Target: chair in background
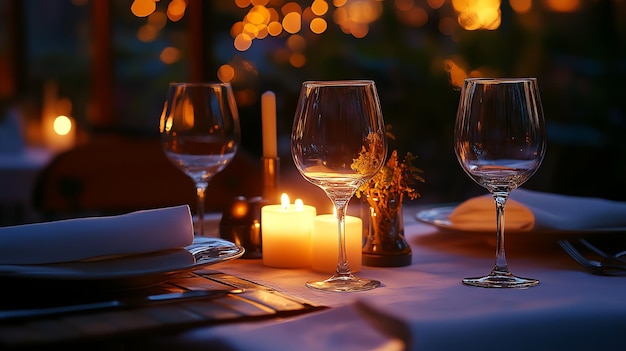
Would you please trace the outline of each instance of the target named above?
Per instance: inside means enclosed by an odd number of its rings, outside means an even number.
[[[91,215],[106,215],[119,214],[137,210],[187,204],[194,210],[196,206],[194,183],[165,157],[158,139],[133,138],[116,136],[98,138],[57,155],[52,161],[40,174],[36,182],[33,197],[34,206],[40,212],[44,219],[57,219]],[[220,212],[237,196],[255,197],[262,193],[262,172],[260,162],[241,149],[229,165],[212,179],[206,193],[205,212]]]

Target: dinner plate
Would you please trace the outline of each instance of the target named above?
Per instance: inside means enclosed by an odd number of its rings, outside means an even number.
[[[430,224],[447,231],[482,233],[491,233],[495,232],[495,212],[494,215],[494,226],[493,230],[486,229],[468,228],[462,227],[453,223],[449,218],[456,206],[445,206],[422,210],[416,213],[416,218],[422,222]],[[507,233],[512,232],[522,232],[521,230],[511,229],[506,229]],[[485,227],[492,225],[489,223],[485,223]],[[524,231],[528,233],[528,230]]]
[[[453,223],[449,220],[449,216],[455,207],[453,206],[447,206],[443,207],[421,210],[416,213],[416,218],[421,221],[441,228],[447,229],[454,228]]]
[[[449,219],[450,215],[457,206],[443,206],[422,210],[416,213],[416,218],[421,221],[435,226],[448,231],[482,233],[495,233],[495,222],[493,230],[477,229],[465,228],[455,224]],[[506,233],[531,233],[554,234],[565,235],[570,234],[575,235],[599,233],[605,233],[626,232],[626,227],[603,227],[599,228],[590,228],[561,230],[550,228],[535,228],[531,230],[510,229],[506,228]],[[494,223],[495,221],[495,212],[494,214]]]
[[[221,238],[203,237],[195,237],[192,245],[183,248],[138,255],[132,255],[106,259],[88,261],[35,265],[0,265],[0,280],[4,286],[11,286],[18,290],[23,287],[47,285],[78,286],[82,288],[96,287],[106,289],[128,289],[155,285],[163,282],[176,275],[192,271],[203,267],[233,260],[242,256],[245,252],[244,248]]]

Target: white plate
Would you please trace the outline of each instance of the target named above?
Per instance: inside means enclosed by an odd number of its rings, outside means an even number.
[[[495,212],[494,215],[494,223],[485,223],[485,227],[494,226],[494,230],[490,230],[471,228],[465,228],[454,224],[449,218],[456,206],[444,206],[420,211],[416,213],[416,218],[421,221],[435,226],[448,231],[481,233],[491,233],[495,232]],[[507,233],[511,232],[523,232],[520,230],[514,229],[507,229]],[[529,232],[526,229],[524,232]]]
[[[416,214],[416,218],[421,221],[429,224],[434,225],[440,228],[449,229],[454,228],[453,223],[449,220],[449,216],[455,207],[453,206],[445,206],[447,207],[442,207],[424,210],[418,211]]]
[[[451,222],[449,218],[450,215],[456,206],[444,206],[423,210],[416,213],[416,218],[421,221],[435,226],[441,229],[452,231],[465,232],[484,233],[489,232],[484,230],[474,230],[460,227]],[[582,234],[626,232],[626,227],[605,227],[603,228],[592,228],[572,230],[543,229],[521,230],[507,229],[506,233],[528,233],[530,232],[546,234],[574,234],[578,235]],[[495,220],[495,213],[494,215],[494,222]],[[494,232],[495,230],[495,223],[494,225]]]
[[[40,265],[0,265],[0,279],[5,287],[11,284],[17,288],[25,286],[48,284],[78,285],[83,286],[95,285],[100,288],[113,289],[143,287],[160,283],[177,274],[193,271],[202,267],[232,260],[241,257],[245,250],[240,246],[220,238],[196,237],[192,245],[185,248],[170,250],[148,254],[127,256],[102,260]]]

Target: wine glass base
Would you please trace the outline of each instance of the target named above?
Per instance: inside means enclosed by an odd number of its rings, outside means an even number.
[[[371,290],[380,286],[380,281],[364,278],[358,278],[351,275],[349,276],[334,276],[323,281],[310,281],[305,284],[307,287],[318,290],[338,292],[351,292]]]
[[[489,275],[482,277],[472,277],[463,279],[462,282],[467,285],[486,288],[526,288],[535,286],[539,284],[538,280],[530,278],[524,278],[515,276],[508,272],[502,272],[493,271]]]

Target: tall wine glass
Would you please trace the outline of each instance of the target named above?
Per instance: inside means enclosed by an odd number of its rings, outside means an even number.
[[[238,148],[240,137],[240,129],[238,112],[231,86],[227,83],[170,83],[160,122],[161,144],[168,159],[192,179],[195,184],[197,197],[197,213],[196,235],[203,236],[205,231],[203,223],[205,191],[212,177],[225,168],[231,161],[235,155]]]
[[[334,275],[323,281],[306,282],[307,287],[329,291],[358,291],[376,288],[381,283],[375,280],[355,277],[351,272],[347,261],[345,239],[345,216],[348,203],[359,187],[377,173],[385,161],[387,150],[383,118],[375,83],[368,80],[349,80],[347,81],[309,81],[302,84],[291,136],[292,157],[297,168],[306,180],[323,189],[332,202],[336,210],[338,222],[338,236],[339,244],[337,269]]]
[[[484,277],[464,278],[463,283],[474,286],[504,288],[524,288],[537,285],[539,281],[535,279],[518,277],[510,273],[505,255],[504,236],[505,205],[511,191],[517,188],[534,174],[542,162],[545,152],[545,122],[536,78],[505,78],[501,79],[481,78],[469,78],[464,81],[457,113],[454,140],[454,148],[458,161],[467,174],[477,183],[488,190],[493,196],[495,202],[497,241],[495,264],[491,272]]]

